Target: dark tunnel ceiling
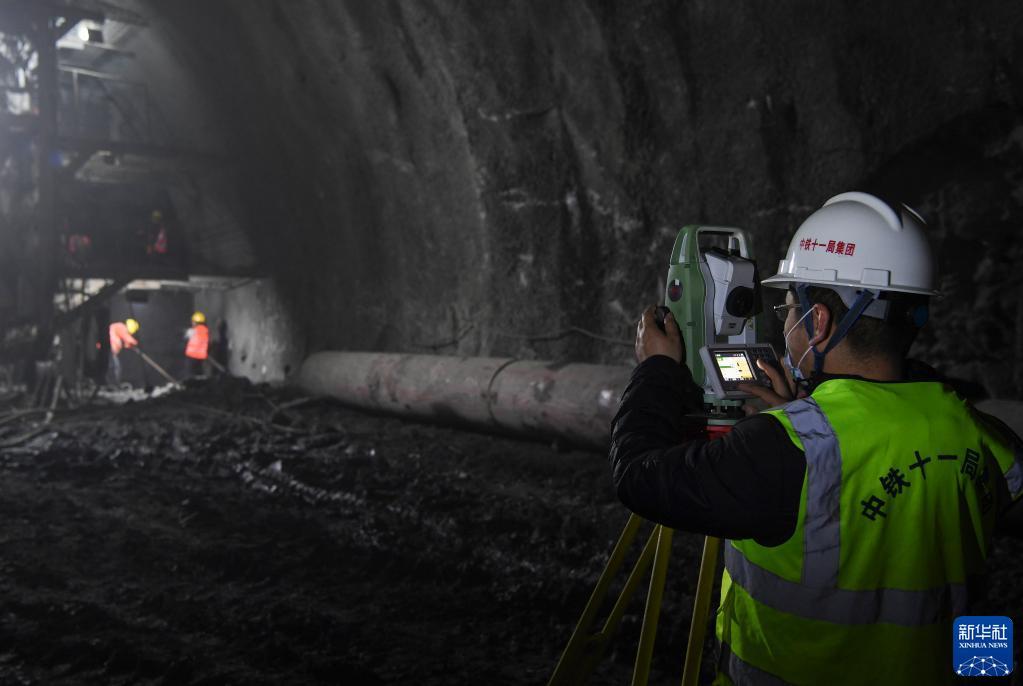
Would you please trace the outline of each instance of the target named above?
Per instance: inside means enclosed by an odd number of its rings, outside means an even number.
[[[1021,362],[1005,374],[1004,359],[1023,347],[1020,283],[1011,276],[1019,255],[1021,148],[1023,9],[1016,2],[903,2],[764,4],[574,2],[478,4],[455,2],[177,1],[118,0],[117,5],[145,19],[125,34],[123,46],[134,58],[103,56],[148,84],[165,126],[165,145],[229,162],[195,165],[189,183],[168,186],[172,204],[210,264],[252,265],[272,276],[307,332],[311,348],[359,348],[624,360],[628,349],[579,337],[533,344],[507,334],[579,327],[626,340],[640,305],[657,299],[674,231],[690,221],[739,225],[754,231],[763,267],[771,272],[795,225],[831,194],[856,187],[900,195],[928,215],[950,289],[937,311],[943,317],[919,351],[959,373],[1003,389],[1023,382]],[[982,355],[959,344],[963,339],[983,342]],[[1005,287],[1018,297],[987,297]]]
[[[174,239],[186,245],[180,252],[188,254],[190,271],[202,273],[246,273],[256,269],[255,259],[232,205],[236,175],[216,138],[204,132],[205,116],[196,113],[198,98],[188,94],[187,86],[191,77],[183,73],[165,47],[160,31],[144,7],[132,2],[119,3],[96,0],[77,0],[47,5],[63,22],[57,43],[58,76],[57,139],[54,163],[60,166],[57,219],[60,234],[110,232],[119,225],[144,224],[154,209],[162,212],[175,230]],[[25,22],[40,6],[20,0],[0,1],[0,29],[6,21],[11,36],[22,34],[34,40]],[[25,116],[30,131],[43,127]],[[130,232],[118,240],[129,240]]]

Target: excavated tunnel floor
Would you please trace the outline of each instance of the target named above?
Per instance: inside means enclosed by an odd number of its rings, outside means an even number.
[[[546,681],[627,515],[614,498],[602,455],[372,416],[235,380],[208,383],[145,401],[67,411],[33,430],[28,417],[0,424],[0,678],[3,684],[540,684]],[[695,535],[677,534],[652,683],[678,683],[701,539]],[[992,561],[992,613],[1023,607],[1023,543],[1007,540],[998,542]],[[628,683],[642,607],[637,597],[596,683]]]

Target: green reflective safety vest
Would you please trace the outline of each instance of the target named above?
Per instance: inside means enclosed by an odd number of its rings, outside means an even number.
[[[750,540],[726,541],[721,600],[715,628],[722,647],[719,682],[765,684],[932,684],[952,682],[951,621],[969,608],[967,582],[983,573],[1003,477],[1013,500],[1023,496],[1023,459],[1012,437],[940,383],[879,383],[847,379],[826,380],[808,397],[768,411],[782,423],[793,443],[805,453],[807,465],[795,531],[787,541],[775,547],[763,547]]]

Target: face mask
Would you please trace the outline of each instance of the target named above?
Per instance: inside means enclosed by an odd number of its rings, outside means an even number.
[[[812,350],[813,346],[809,346],[796,363],[792,362],[791,352],[788,343],[789,337],[793,331],[797,329],[804,319],[812,313],[812,307],[807,311],[785,335],[784,344],[785,342],[785,350],[784,361],[790,372],[794,380],[798,382],[806,381],[799,366],[805,358]]]

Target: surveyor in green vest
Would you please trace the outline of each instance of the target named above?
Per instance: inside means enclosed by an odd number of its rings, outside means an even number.
[[[640,515],[673,528],[725,538],[725,565],[716,627],[720,648],[718,682],[748,684],[937,684],[955,681],[951,644],[953,619],[976,608],[992,534],[998,525],[1017,535],[1023,531],[1023,454],[1018,437],[996,420],[979,412],[934,374],[924,373],[906,361],[907,351],[927,317],[928,299],[936,293],[932,256],[919,214],[864,193],[846,193],[830,199],[798,228],[778,271],[762,285],[785,290],[786,301],[774,309],[785,322],[785,371],[765,366],[773,387],[746,387],[773,408],[741,420],[725,438],[704,441],[702,424],[686,420],[693,381],[675,325],[658,330],[650,307],[637,326],[637,366],[613,424],[611,463],[619,499]],[[994,608],[994,614],[1010,614],[1019,608]]]

